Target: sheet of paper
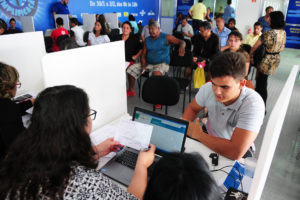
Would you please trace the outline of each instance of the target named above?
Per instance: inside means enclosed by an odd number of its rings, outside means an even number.
[[[120,142],[123,145],[133,148],[137,150],[147,149],[149,146],[153,128],[153,126],[129,120],[121,119],[115,136],[115,140]]]
[[[93,145],[97,145],[109,138],[114,137],[116,133],[116,128],[112,126],[108,125],[106,125],[94,131],[90,134],[91,141]]]
[[[100,128],[94,131],[90,134],[90,138],[92,143],[94,146],[99,144],[106,140],[107,139],[115,136],[116,130],[116,128],[112,126],[108,125],[105,126]],[[110,158],[115,156],[117,154],[114,152],[112,152],[107,155],[103,157],[106,158]],[[101,158],[100,159],[101,161]]]

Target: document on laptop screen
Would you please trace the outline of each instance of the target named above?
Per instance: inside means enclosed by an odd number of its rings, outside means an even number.
[[[115,136],[115,140],[120,142],[123,145],[133,148],[137,150],[147,149],[149,146],[153,128],[153,126],[134,121],[123,119],[120,122]]]

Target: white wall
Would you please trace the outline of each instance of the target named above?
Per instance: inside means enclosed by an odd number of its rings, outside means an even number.
[[[46,87],[69,84],[74,85],[83,89],[87,92],[90,100],[90,108],[95,110],[98,112],[96,120],[93,123],[93,130],[94,130],[118,118],[123,115],[127,114],[126,80],[125,63],[125,52],[123,40],[118,42],[114,42],[64,51],[48,54],[42,58],[44,79]]]
[[[4,35],[0,37],[0,61],[8,64],[15,67],[18,71],[20,75],[20,81],[22,84],[21,88],[18,91],[17,95],[22,94],[26,92],[32,92],[37,94],[39,92],[44,88],[42,75],[41,58],[46,54],[44,40],[43,36],[43,32],[31,32],[29,33],[22,33],[16,34]]]
[[[239,2],[238,0],[236,11],[236,16],[235,18],[237,23],[236,26],[241,33],[242,33],[244,37],[246,36],[249,28],[253,31],[253,26],[254,24],[258,19],[261,15],[261,3],[260,1],[256,1],[256,3],[252,3],[252,1],[250,0],[240,0]]]

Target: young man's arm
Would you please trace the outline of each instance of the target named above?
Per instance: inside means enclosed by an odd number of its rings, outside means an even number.
[[[204,109],[204,107],[199,106],[194,98],[193,100],[189,105],[184,112],[183,116],[182,114],[182,119],[188,121],[189,121],[188,135],[190,133],[198,132],[198,131],[202,132],[202,128],[200,126],[200,130],[196,125],[198,125],[192,122],[195,120],[196,116],[200,111]],[[189,136],[191,136],[190,134]]]
[[[203,132],[198,120],[194,123],[193,129],[188,129],[191,130],[188,134],[189,136],[198,140],[205,145],[214,151],[224,156],[233,160],[237,160],[243,157],[243,156],[247,151],[253,143],[256,138],[258,134],[258,133],[253,132],[243,129],[239,128],[235,128],[235,129],[232,136],[230,140],[209,135]]]

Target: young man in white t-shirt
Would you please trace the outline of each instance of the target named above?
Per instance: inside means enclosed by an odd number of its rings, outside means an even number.
[[[74,35],[71,35],[71,38],[73,38],[78,46],[82,46],[80,47],[86,46],[87,43],[83,41],[84,34],[84,30],[80,27],[78,26],[78,22],[77,18],[71,18],[70,23],[71,21],[71,31],[73,31]]]
[[[211,74],[211,82],[207,83],[200,88],[195,98],[190,104],[185,111],[182,118],[190,121],[190,125],[188,133],[189,136],[196,139],[214,151],[233,160],[237,160],[243,157],[252,156],[249,150],[251,146],[254,142],[258,134],[263,121],[265,110],[264,102],[258,93],[253,90],[246,87],[246,80],[244,79],[246,72],[246,63],[244,55],[240,53],[225,52],[221,54],[214,59],[209,66],[209,70]],[[208,118],[206,126],[208,134],[204,133],[199,122],[199,117],[194,121],[198,113],[205,108],[208,110]]]

